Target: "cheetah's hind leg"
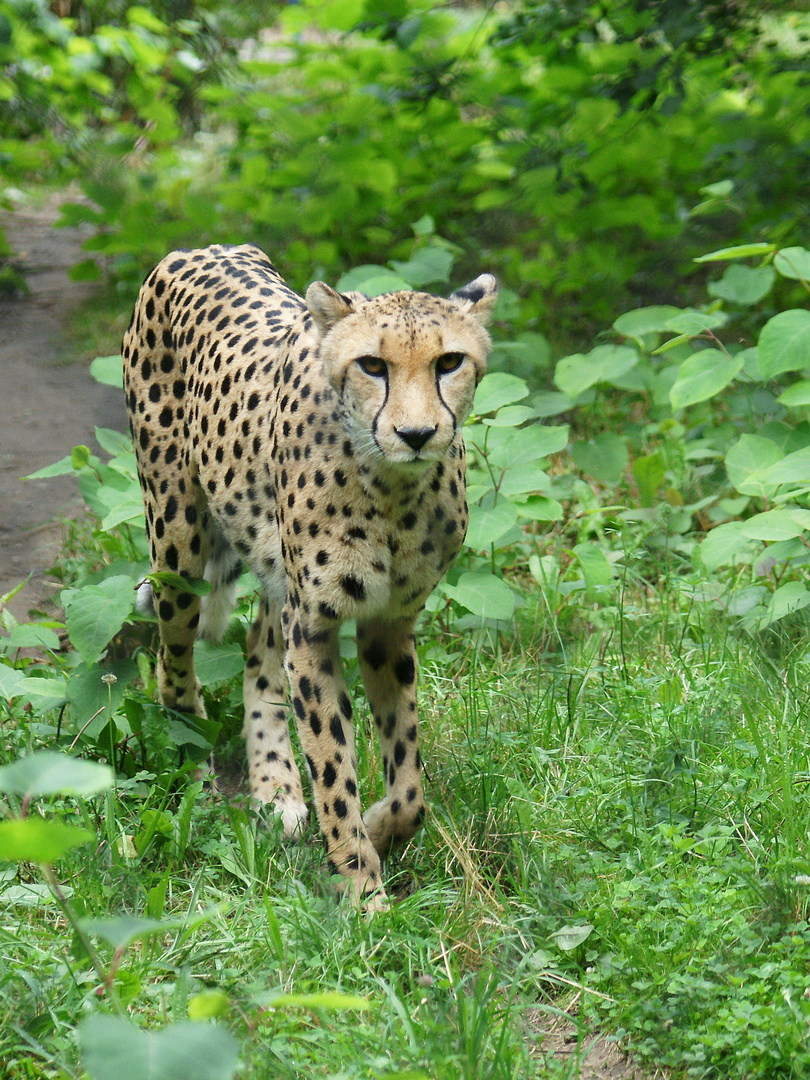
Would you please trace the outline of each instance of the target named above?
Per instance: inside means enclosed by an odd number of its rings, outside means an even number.
[[[205,524],[209,539],[210,552],[205,570],[204,579],[211,584],[211,591],[202,598],[198,636],[209,641],[218,641],[222,639],[228,627],[231,612],[235,603],[238,580],[242,572],[243,564],[219,528],[210,520]]]
[[[277,612],[265,596],[261,603],[259,614],[247,636],[247,658],[244,677],[244,697],[245,717],[243,733],[246,740],[251,794],[256,800],[271,807],[281,819],[284,839],[295,842],[299,838],[308,815],[299,771],[293,756],[289,727],[289,707],[287,703],[287,679],[283,661],[284,639]]]

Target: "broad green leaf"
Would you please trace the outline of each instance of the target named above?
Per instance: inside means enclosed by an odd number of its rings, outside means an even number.
[[[711,574],[721,566],[733,563],[738,555],[746,548],[749,542],[748,538],[743,531],[743,522],[734,521],[721,524],[711,531],[700,544],[700,555],[704,568]]]
[[[99,383],[123,389],[123,374],[122,357],[119,355],[96,357],[90,365],[90,374]]]
[[[663,480],[666,471],[663,457],[660,451],[655,451],[654,453],[637,458],[633,464],[633,473],[639,487],[640,500],[643,507],[652,507],[658,488]]]
[[[104,666],[82,663],[77,665],[68,678],[66,696],[73,708],[73,718],[77,730],[82,729],[88,738],[95,738],[111,718],[109,714],[117,710],[123,699],[126,688],[138,675],[137,663],[129,657]],[[107,683],[103,680],[105,676],[114,677],[114,681]],[[96,718],[90,726],[84,727],[95,714]]]
[[[730,357],[717,349],[705,349],[696,353],[680,366],[676,380],[670,390],[670,400],[673,410],[681,409],[712,397],[729,384],[740,371],[745,359],[739,354]]]
[[[516,467],[504,469],[498,485],[498,490],[501,495],[510,496],[522,494],[541,492],[547,492],[550,486],[550,481],[547,473],[533,462]]]
[[[473,409],[473,415],[480,416],[495,412],[503,406],[512,404],[527,397],[529,389],[525,381],[512,374],[501,372],[494,372],[484,375],[476,391]]]
[[[194,648],[195,667],[201,686],[208,686],[227,681],[243,672],[245,661],[241,646],[232,642],[225,643],[206,641],[202,639],[196,641]]]
[[[765,622],[767,626],[791,613],[806,607],[810,604],[810,593],[802,581],[790,581],[775,591],[769,602]]]
[[[620,479],[628,459],[627,445],[624,439],[614,432],[604,432],[587,441],[573,442],[570,448],[570,454],[577,466],[588,475],[601,482],[611,484],[615,483]]]
[[[681,309],[668,305],[655,305],[634,310],[621,315],[613,324],[614,329],[620,334],[638,340],[651,333],[658,333],[666,331],[668,321],[679,313]]]
[[[208,595],[211,591],[211,583],[202,578],[186,578],[172,571],[159,571],[147,575],[150,581],[157,586],[164,585],[199,596]]]
[[[754,495],[763,495],[763,485],[759,482],[749,482],[749,478],[758,472],[763,471],[781,459],[783,455],[776,445],[771,440],[755,435],[744,434],[727,452],[725,462],[728,477],[734,488],[743,494]]]
[[[810,311],[802,309],[792,309],[782,312],[769,319],[760,332],[758,347],[759,364],[763,379],[768,380],[785,371],[802,369],[810,366]]]
[[[86,829],[71,826],[57,820],[49,820],[33,815],[26,818],[0,821],[0,860],[33,862],[47,864],[55,861],[74,848],[94,840],[95,834]]]
[[[594,928],[592,924],[586,924],[574,926],[565,926],[550,935],[558,947],[563,951],[571,951],[581,945],[590,936]]]
[[[86,797],[94,795],[112,786],[115,776],[109,766],[48,750],[40,750],[0,768],[0,791],[13,793],[30,798],[59,794]]]
[[[754,515],[742,523],[742,531],[744,535],[752,539],[767,541],[781,541],[800,536],[810,528],[810,511],[796,508],[790,511],[781,509],[773,510]]]
[[[750,267],[744,264],[733,264],[728,267],[719,281],[709,283],[708,290],[710,295],[745,306],[753,305],[763,298],[771,289],[777,275],[772,266]]]
[[[777,399],[779,403],[787,407],[800,407],[810,405],[810,380],[804,379],[796,382],[786,389]]]
[[[564,512],[563,506],[556,500],[543,495],[535,495],[522,502],[514,502],[520,517],[536,521],[557,521],[563,518]]]
[[[517,511],[512,501],[500,500],[494,506],[487,508],[471,506],[465,545],[475,551],[487,551],[517,522]]]
[[[551,454],[564,450],[568,440],[568,426],[547,426],[536,423],[526,427],[515,429],[508,429],[490,428],[487,446],[489,464],[502,468],[517,467],[523,465],[533,463]]]
[[[204,1023],[186,1022],[167,1026],[157,1032],[143,1031],[124,1018],[97,1014],[85,1019],[77,1026],[83,1065],[92,1080],[232,1080],[238,1066],[239,1045],[233,1036],[221,1028]]]
[[[117,457],[121,455],[128,455],[132,453],[132,442],[129,435],[112,429],[96,427],[94,432],[96,440],[101,448],[111,457]]]
[[[4,664],[0,664],[0,696],[9,701],[22,694],[22,687],[26,680],[23,672],[9,667]]]
[[[575,354],[561,359],[556,366],[554,380],[559,389],[570,397],[575,398],[592,386],[600,382],[608,382],[624,374],[637,364],[639,355],[636,349],[626,345],[604,345],[596,347],[587,354]]]
[[[536,412],[530,407],[522,405],[503,406],[494,417],[485,417],[482,422],[486,426],[495,427],[517,427],[529,420],[538,418]]]
[[[775,487],[787,484],[810,484],[810,447],[805,447],[790,454],[759,471],[750,478],[752,482],[756,482],[769,487]]]
[[[63,703],[66,699],[66,684],[64,678],[60,676],[53,678],[42,676],[27,676],[24,681],[16,686],[15,691],[16,696],[24,697],[38,707],[43,709],[52,708]]]
[[[4,646],[7,644],[11,649],[26,648],[44,649],[55,652],[60,650],[60,640],[58,635],[52,628],[36,623],[23,623],[14,627],[9,634],[7,639],[0,639],[0,645]]]
[[[367,999],[356,995],[330,991],[318,992],[320,993],[302,994],[281,994],[269,996],[261,1002],[267,1007],[288,1009],[299,1008],[332,1011],[357,1010],[370,1010],[374,1004]]]
[[[230,999],[222,990],[206,989],[195,994],[189,998],[187,1005],[187,1013],[191,1021],[198,1022],[210,1020],[226,1015],[230,1011],[231,1003]]]
[[[668,320],[667,329],[681,335],[695,336],[701,334],[706,330],[722,326],[727,322],[728,316],[724,313],[719,311],[711,313],[692,310],[685,310]]]
[[[403,291],[408,291],[410,287],[409,283],[400,275],[382,266],[370,265],[362,265],[352,269],[340,277],[336,286],[339,291],[359,291],[371,297],[390,292]]]
[[[467,571],[461,575],[455,587],[444,583],[440,588],[455,601],[479,617],[500,620],[510,620],[515,608],[516,600],[514,592],[503,580],[486,571]]]
[[[787,247],[779,250],[774,257],[774,268],[784,277],[796,280],[810,281],[810,251],[802,247]]]
[[[603,550],[594,543],[583,543],[577,545],[572,549],[582,571],[587,593],[589,598],[599,597],[600,592],[613,583],[613,573]]]
[[[156,919],[126,915],[117,915],[110,918],[82,918],[82,926],[85,931],[101,938],[116,950],[123,950],[136,940],[141,940],[153,934],[165,934],[183,930],[188,930],[213,918],[222,911],[221,907],[212,907],[203,911],[195,912],[187,917],[180,917],[173,919]]]
[[[66,623],[71,642],[84,661],[91,663],[97,660],[109,642],[120,630],[131,613],[135,593],[131,578],[120,575],[108,578],[97,584],[64,591],[62,595],[66,613]]]
[[[444,248],[436,246],[430,246],[416,249],[411,259],[406,262],[391,260],[391,267],[414,288],[419,288],[426,285],[441,282],[447,282],[454,262],[454,257],[452,253]]]
[[[29,480],[44,479],[51,478],[57,476],[70,474],[74,472],[72,457],[69,455],[52,464],[44,467],[30,474],[26,475],[23,479]]]
[[[723,248],[693,259],[697,264],[712,261],[721,261],[739,258],[747,258],[768,255],[776,250],[776,245],[767,243],[753,243],[731,247]]]

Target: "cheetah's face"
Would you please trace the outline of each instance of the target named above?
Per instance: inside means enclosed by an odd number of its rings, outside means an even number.
[[[476,385],[484,373],[491,341],[485,327],[497,294],[495,279],[484,274],[447,300],[422,293],[400,292],[369,299],[355,293],[344,297],[318,281],[307,291],[307,303],[321,337],[320,354],[326,377],[339,397],[353,443],[359,455],[405,467],[425,465],[444,456],[471,409]]]

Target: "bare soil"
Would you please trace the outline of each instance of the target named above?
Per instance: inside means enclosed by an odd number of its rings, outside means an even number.
[[[96,383],[90,376],[85,363],[74,363],[64,337],[70,314],[92,294],[92,285],[70,281],[67,270],[81,258],[82,231],[53,228],[57,208],[53,204],[37,209],[28,209],[3,216],[2,224],[31,294],[0,302],[0,598],[28,578],[24,588],[7,604],[17,619],[24,620],[31,609],[48,609],[60,583],[47,571],[58,562],[63,534],[62,520],[84,513],[73,476],[31,481],[22,477],[67,455],[75,445],[85,444],[98,453],[93,430],[98,426],[123,430],[126,424],[122,392]]]
[[[66,519],[78,518],[85,512],[72,475],[28,482],[22,477],[67,455],[75,445],[83,444],[98,452],[93,429],[103,427],[125,430],[126,419],[122,392],[93,381],[86,362],[77,362],[70,354],[66,331],[70,315],[92,295],[93,285],[71,282],[67,272],[81,257],[82,230],[53,228],[57,207],[52,204],[41,209],[20,211],[2,218],[2,224],[30,290],[30,295],[0,302],[0,598],[25,580],[26,584],[7,604],[17,619],[24,622],[31,611],[51,610],[61,582],[48,571],[59,562]],[[575,1021],[537,1009],[529,1010],[526,1020],[532,1050],[541,1060],[555,1059],[569,1067],[572,1080],[657,1080],[665,1074],[643,1072],[613,1044],[594,1034],[579,1035]],[[576,1016],[575,1001],[569,1012]]]

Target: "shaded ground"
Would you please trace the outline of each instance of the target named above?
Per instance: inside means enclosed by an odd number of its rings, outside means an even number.
[[[30,289],[30,296],[0,301],[0,597],[31,575],[30,580],[8,606],[18,619],[26,618],[30,609],[46,606],[59,585],[45,572],[57,561],[63,536],[59,519],[83,513],[75,482],[70,476],[38,481],[24,481],[20,478],[64,456],[78,443],[98,451],[93,435],[95,426],[123,429],[126,422],[121,392],[92,381],[85,364],[72,363],[63,335],[70,312],[90,295],[93,286],[71,282],[66,272],[81,256],[82,233],[75,229],[54,229],[55,208],[50,207],[29,209],[3,217],[3,226]]]

